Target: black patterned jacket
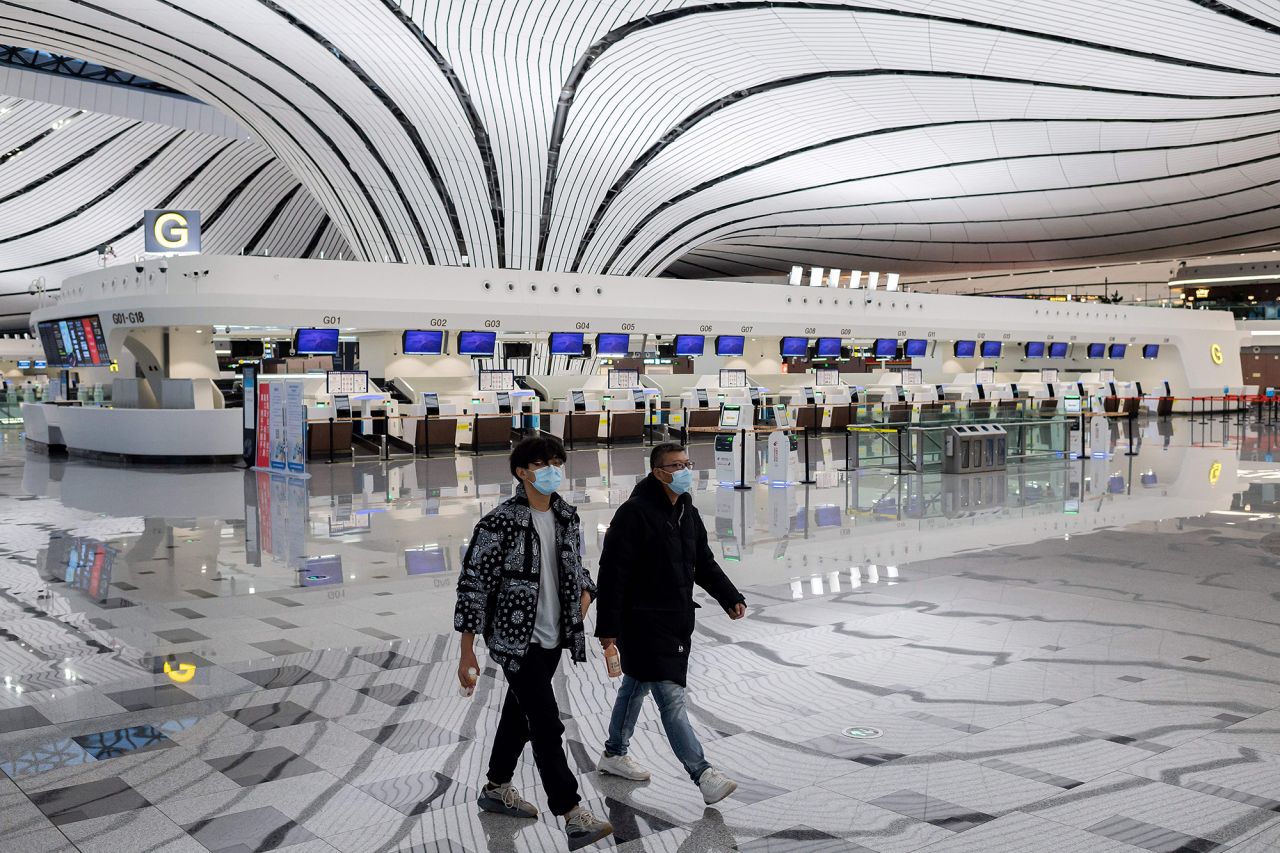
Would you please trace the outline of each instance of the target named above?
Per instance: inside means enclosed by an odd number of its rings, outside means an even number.
[[[458,581],[454,623],[455,631],[483,635],[491,660],[516,672],[530,644],[535,622],[541,575],[540,540],[532,526],[531,511],[522,486],[517,486],[516,494],[483,517],[475,526]],[[581,525],[576,509],[557,494],[552,495],[550,510],[554,516],[559,559],[562,644],[571,650],[574,662],[586,661],[586,644],[581,612],[581,593],[588,592],[594,599],[596,586],[581,561]]]

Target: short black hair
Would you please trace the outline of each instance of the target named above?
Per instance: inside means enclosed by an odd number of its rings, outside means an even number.
[[[650,469],[656,469],[667,455],[686,452],[686,448],[682,444],[675,442],[667,442],[659,444],[652,449],[650,456]]]
[[[526,438],[520,441],[513,449],[510,455],[510,470],[514,478],[518,468],[527,468],[534,463],[540,462],[550,464],[557,460],[563,463],[566,459],[565,448],[561,440],[553,436],[546,435]]]

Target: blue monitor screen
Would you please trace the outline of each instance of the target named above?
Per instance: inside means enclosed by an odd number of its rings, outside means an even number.
[[[1001,356],[1002,352],[1002,342],[998,341],[983,341],[981,345],[981,354],[983,358],[996,358]]]
[[[780,344],[781,357],[806,357],[808,354],[808,349],[809,343],[808,338],[802,337],[782,337]]]
[[[1112,359],[1122,359],[1125,357],[1127,349],[1127,344],[1111,344],[1108,351],[1108,357]]]
[[[1033,341],[1025,343],[1025,356],[1029,359],[1038,359],[1045,357],[1046,346],[1045,342],[1039,341]]]
[[[955,342],[953,351],[956,358],[973,358],[976,354],[976,342],[971,340],[960,340]]]
[[[552,355],[582,356],[584,352],[584,335],[580,333],[552,333],[550,337],[550,347]]]
[[[614,333],[601,333],[596,336],[596,355],[601,356],[625,356],[629,352],[630,334]]]
[[[733,336],[721,335],[716,338],[716,355],[721,356],[742,356],[745,348],[745,340],[744,336]]]
[[[323,354],[336,355],[338,351],[339,330],[335,328],[303,328],[296,331],[294,351],[298,354]]]
[[[896,357],[898,350],[898,339],[876,339],[874,343],[874,356],[878,358],[892,358]]]
[[[820,338],[817,340],[816,351],[817,356],[829,358],[838,358],[841,354],[841,338]]]
[[[33,363],[29,360],[20,360],[16,363],[19,369],[30,369]]]
[[[1049,346],[1048,354],[1050,359],[1063,359],[1067,358],[1069,350],[1069,343],[1065,342],[1051,342]]]
[[[407,355],[439,355],[443,353],[445,332],[440,330],[407,330],[403,332],[402,349],[403,353]]]
[[[36,360],[34,363],[34,367],[37,369],[43,369],[47,368],[47,360]]]
[[[1106,349],[1106,345],[1102,343],[1090,343],[1087,348],[1087,358],[1092,359],[1102,359],[1105,355]]]
[[[927,339],[907,339],[904,344],[904,354],[908,357],[923,357],[927,355],[928,343]]]
[[[1158,356],[1160,345],[1156,344],[1148,344],[1143,346],[1142,353],[1142,357],[1145,359],[1156,359]]]
[[[701,335],[677,335],[675,341],[675,356],[702,356],[705,346],[705,337]]]
[[[465,355],[492,357],[496,346],[496,332],[486,331],[459,331],[458,336],[458,354]]]

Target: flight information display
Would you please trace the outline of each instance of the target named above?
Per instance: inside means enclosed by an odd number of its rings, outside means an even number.
[[[904,344],[904,355],[908,357],[923,357],[927,355],[928,343],[928,339],[907,339]]]
[[[1067,359],[1069,351],[1069,342],[1051,342],[1049,345],[1049,350],[1048,354],[1050,359]]]
[[[1002,341],[983,341],[981,344],[981,356],[984,358],[997,358],[1001,356],[1002,352]]]
[[[742,356],[745,348],[745,336],[721,335],[716,338],[716,356]]]
[[[1086,354],[1088,359],[1100,359],[1104,357],[1106,352],[1106,345],[1102,343],[1090,343],[1087,348]]]
[[[583,356],[585,346],[583,333],[551,333],[550,338],[551,355]]]
[[[677,357],[686,356],[702,356],[705,346],[705,336],[699,335],[677,335],[675,339],[675,354]]]
[[[809,339],[804,337],[783,337],[780,342],[780,355],[785,358],[790,357],[805,357],[808,353]]]
[[[339,350],[339,330],[335,328],[301,328],[296,331],[294,350],[297,355],[337,355]]]
[[[478,331],[459,331],[458,336],[458,354],[463,355],[493,357],[496,346],[496,332]]]
[[[842,342],[840,338],[818,338],[816,346],[816,353],[818,357],[827,358],[836,358],[840,357],[842,348]]]
[[[439,355],[443,354],[445,339],[445,332],[441,330],[405,330],[402,339],[402,352],[406,355]]]
[[[630,335],[621,333],[601,333],[596,336],[596,355],[601,356],[624,356],[628,354],[630,345]]]
[[[99,317],[95,315],[38,323],[38,331],[48,364],[55,367],[66,368],[109,365],[110,361]]]
[[[1160,345],[1156,344],[1147,344],[1143,346],[1142,353],[1142,357],[1145,359],[1157,359],[1159,353]]]
[[[1038,359],[1045,357],[1046,347],[1045,341],[1030,341],[1025,344],[1025,357],[1029,359]]]
[[[976,354],[976,341],[970,340],[959,340],[954,343],[953,353],[956,358],[973,358]]]
[[[876,339],[873,346],[873,350],[875,358],[892,358],[896,357],[898,350],[898,339]]]
[[[1125,358],[1127,350],[1127,344],[1119,343],[1112,343],[1108,349],[1108,357],[1112,359],[1121,359]]]

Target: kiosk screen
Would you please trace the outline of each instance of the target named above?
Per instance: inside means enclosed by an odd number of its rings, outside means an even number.
[[[1064,412],[1067,414],[1080,414],[1082,411],[1081,397],[1073,395],[1063,398],[1064,406]]]
[[[480,370],[478,377],[478,391],[510,391],[515,390],[514,371],[509,370]]]
[[[876,339],[873,346],[873,350],[875,358],[893,358],[897,356],[898,348],[898,339]]]
[[[955,342],[953,349],[953,355],[957,358],[973,358],[976,354],[976,342],[972,340],[960,340]]]
[[[735,429],[739,427],[741,420],[741,409],[737,406],[726,406],[721,410],[720,428]]]
[[[808,339],[803,337],[783,337],[780,342],[780,353],[782,358],[799,357],[806,357],[808,354]]]
[[[505,414],[511,412],[511,398],[509,393],[505,392],[497,392],[496,397],[499,413]]]
[[[639,373],[637,369],[610,369],[608,373],[608,389],[615,390],[640,389]]]
[[[677,357],[688,356],[702,356],[705,348],[705,337],[701,335],[677,335],[675,339],[675,354]]]
[[[775,425],[779,428],[790,428],[790,420],[787,406],[783,404],[777,404],[774,409],[775,413]]]
[[[550,349],[552,355],[582,356],[584,352],[584,335],[580,333],[552,333],[550,337]]]
[[[303,328],[296,331],[294,341],[294,353],[301,355],[338,355],[339,330],[335,328]]]
[[[816,356],[826,358],[839,358],[841,354],[841,338],[818,338],[816,346]]]
[[[422,402],[424,406],[425,414],[433,417],[439,415],[440,409],[438,397],[438,393],[434,392],[423,392],[422,397]]]
[[[618,333],[601,333],[596,336],[596,355],[601,356],[608,356],[615,357],[628,355],[630,345],[630,335]]]
[[[735,336],[721,335],[716,338],[716,355],[721,356],[742,356],[745,348],[745,336]]]
[[[36,360],[34,363],[34,369],[44,369],[48,367],[48,362],[44,360]]]
[[[636,387],[638,388],[632,388],[633,402],[636,409],[646,409],[646,403],[644,389]]]
[[[1001,356],[1002,352],[1002,341],[983,341],[981,345],[981,356],[984,358],[997,358]]]
[[[737,369],[721,369],[719,372],[719,384],[721,388],[747,388],[747,375],[745,370]]]
[[[458,336],[458,355],[464,355],[482,357],[493,357],[496,345],[496,332],[488,331],[459,331]]]
[[[1030,341],[1025,344],[1024,350],[1026,359],[1039,359],[1045,357],[1046,347],[1045,341]]]
[[[349,417],[351,409],[349,396],[344,394],[333,395],[333,401],[336,415],[339,417]]]
[[[95,315],[52,321],[45,321],[38,324],[38,332],[46,357],[47,364],[59,367],[103,366],[110,363],[99,316]]]
[[[1067,359],[1069,350],[1069,342],[1050,342],[1048,349],[1048,357],[1052,359]]]
[[[705,388],[698,388],[695,392],[696,401],[700,407],[708,407],[709,404],[708,393]]]
[[[1142,358],[1147,359],[1154,359],[1158,358],[1160,345],[1156,344],[1148,344],[1143,346],[1142,351]]]
[[[1114,343],[1109,346],[1108,353],[1108,357],[1112,359],[1121,359],[1125,358],[1127,350],[1127,344],[1119,343]]]
[[[17,364],[19,369],[30,369],[33,363],[29,360],[19,360]]]
[[[585,395],[583,391],[578,390],[571,391],[572,402],[575,410],[580,411],[585,411]]]
[[[406,355],[443,355],[445,332],[441,330],[405,330],[402,337],[402,352]]]
[[[908,357],[923,357],[927,355],[928,343],[928,339],[907,339],[904,343],[904,355]]]
[[[1104,357],[1106,352],[1106,345],[1102,343],[1091,343],[1087,345],[1086,355],[1088,359],[1100,359]]]

